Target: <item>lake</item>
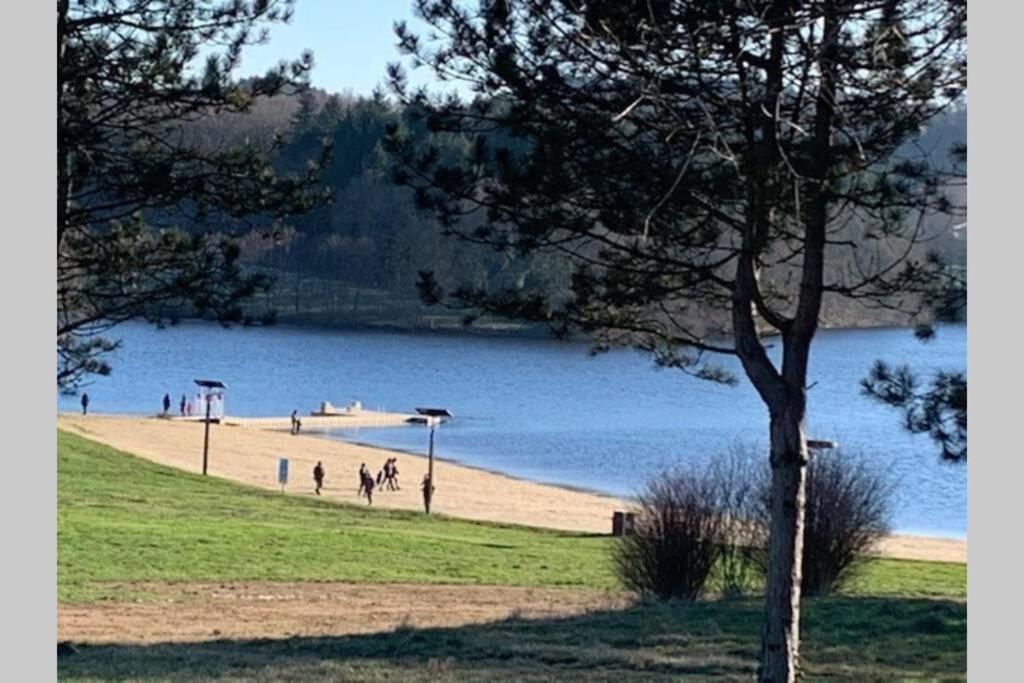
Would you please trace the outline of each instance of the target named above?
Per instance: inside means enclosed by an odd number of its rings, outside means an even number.
[[[737,446],[763,450],[767,442],[767,411],[740,371],[740,385],[728,387],[694,379],[676,370],[655,368],[648,356],[626,349],[589,357],[586,344],[541,340],[276,327],[227,330],[215,324],[188,322],[162,329],[135,322],[114,329],[125,345],[112,356],[113,373],[87,387],[94,413],[158,413],[163,394],[170,392],[176,410],[181,394],[195,395],[194,378],[215,378],[227,383],[226,413],[239,416],[286,415],[296,408],[306,414],[326,399],[339,407],[358,399],[365,408],[410,412],[417,406],[445,406],[457,416],[437,430],[437,455],[531,479],[629,496],[657,470],[680,462],[703,461]],[[962,369],[966,366],[966,325],[947,325],[927,344],[919,343],[907,329],[827,330],[819,333],[811,353],[808,436],[840,442],[842,450],[823,457],[862,457],[897,480],[895,527],[900,532],[966,539],[966,466],[942,463],[930,439],[902,431],[900,413],[861,396],[858,383],[877,357],[921,370]],[[423,453],[428,435],[422,425],[381,429],[337,430],[327,436]],[[77,397],[57,396],[59,410],[78,410]]]

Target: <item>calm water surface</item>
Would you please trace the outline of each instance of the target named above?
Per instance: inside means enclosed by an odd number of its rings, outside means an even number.
[[[738,445],[765,448],[768,413],[744,378],[733,388],[692,379],[678,371],[654,368],[647,356],[626,350],[590,357],[584,344],[531,340],[315,330],[280,327],[229,330],[207,323],[185,323],[162,330],[137,323],[116,328],[125,345],[113,356],[114,373],[87,388],[95,412],[155,413],[165,391],[171,394],[175,408],[182,393],[194,394],[193,378],[211,377],[227,383],[226,412],[235,415],[285,415],[295,408],[306,414],[325,399],[340,407],[357,398],[365,407],[410,412],[417,406],[444,406],[457,416],[438,431],[436,448],[438,455],[536,480],[585,487],[620,495],[633,493],[652,472],[674,463],[704,460]],[[897,531],[966,538],[966,466],[940,463],[929,438],[903,433],[898,413],[860,396],[858,382],[878,357],[924,370],[965,368],[966,326],[942,326],[935,341],[922,345],[905,329],[822,331],[812,351],[809,402],[809,436],[839,441],[846,451],[892,473],[898,482],[895,524]],[[336,431],[330,437],[422,452],[428,440],[423,426]],[[75,397],[58,397],[61,411],[79,407]]]

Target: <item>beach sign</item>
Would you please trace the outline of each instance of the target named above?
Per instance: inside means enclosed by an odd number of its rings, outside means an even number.
[[[288,458],[279,458],[278,477],[278,481],[281,486],[283,491],[288,479]]]

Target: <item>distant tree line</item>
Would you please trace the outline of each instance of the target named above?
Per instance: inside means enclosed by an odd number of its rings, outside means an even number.
[[[376,290],[392,298],[420,306],[416,286],[419,271],[429,269],[448,286],[467,284],[485,289],[508,286],[550,288],[569,272],[557,259],[535,257],[527,258],[449,241],[437,221],[417,211],[415,193],[392,182],[393,162],[382,146],[388,125],[400,125],[425,140],[431,136],[423,124],[383,97],[349,97],[310,89],[266,99],[244,116],[229,114],[210,118],[190,127],[188,133],[198,144],[209,145],[279,141],[273,163],[278,174],[301,174],[326,145],[331,155],[319,177],[333,200],[277,226],[266,239],[269,220],[244,225],[224,219],[230,230],[242,233],[242,260],[247,266],[271,273],[287,291],[267,298],[277,301],[281,313],[301,311],[303,298],[310,298],[324,281],[351,288]],[[460,154],[462,141],[449,137],[438,144]]]
[[[226,114],[207,119],[189,128],[191,136],[208,145],[244,142],[265,144],[280,138],[273,162],[279,173],[300,173],[326,144],[332,149],[330,159],[320,176],[333,201],[291,219],[268,240],[262,227],[248,227],[249,237],[243,240],[242,262],[276,276],[279,290],[265,299],[265,306],[285,315],[307,312],[324,305],[325,296],[336,302],[330,310],[343,319],[360,307],[358,289],[369,289],[391,302],[404,304],[403,312],[424,313],[416,295],[417,274],[428,269],[445,290],[465,287],[497,291],[510,286],[522,290],[550,291],[567,288],[571,270],[567,261],[549,254],[521,254],[446,239],[446,229],[433,217],[417,211],[415,191],[392,183],[396,162],[382,146],[389,125],[401,126],[414,139],[457,157],[466,153],[469,140],[455,135],[435,136],[415,110],[403,108],[383,96],[355,97],[311,89],[264,99],[244,115]],[[950,147],[966,138],[966,109],[958,109],[939,116],[916,141],[909,143],[898,153],[913,157],[927,156],[932,163],[944,163]],[[838,298],[825,302],[825,320],[842,326],[892,324],[903,319],[882,307],[867,308]],[[958,231],[948,230],[918,248],[922,257],[927,253],[938,254],[946,264],[966,266],[966,238]],[[473,216],[463,217],[462,230],[473,221]],[[395,323],[414,324],[412,315]],[[930,225],[930,233],[943,232]],[[847,228],[852,236],[857,226]]]

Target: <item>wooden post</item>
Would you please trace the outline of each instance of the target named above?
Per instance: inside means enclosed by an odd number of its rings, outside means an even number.
[[[206,396],[205,432],[204,439],[203,462],[202,474],[207,476],[208,458],[209,434],[210,422],[210,413],[211,407],[209,391]]]

